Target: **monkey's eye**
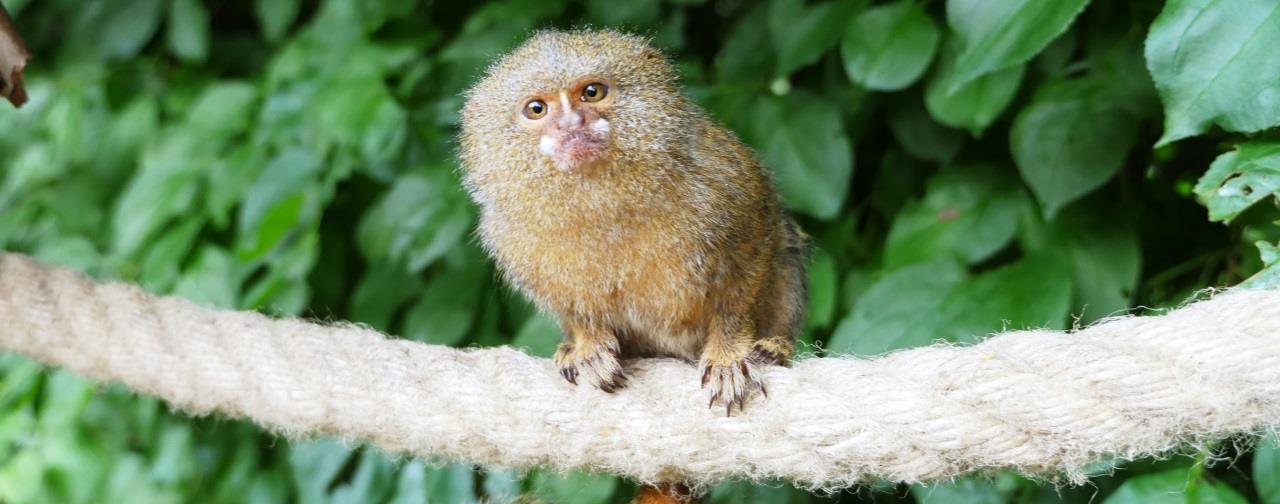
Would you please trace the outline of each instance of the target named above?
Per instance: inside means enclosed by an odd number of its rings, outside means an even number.
[[[523,111],[523,115],[528,119],[535,120],[543,118],[547,112],[547,104],[543,101],[539,99],[534,99],[527,103]]]
[[[598,102],[607,96],[608,92],[608,86],[602,83],[590,83],[582,89],[581,100],[585,102]]]

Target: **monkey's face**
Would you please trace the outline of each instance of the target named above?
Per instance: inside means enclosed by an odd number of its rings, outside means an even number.
[[[683,100],[674,86],[674,74],[665,58],[642,38],[611,31],[540,32],[490,68],[485,77],[470,90],[462,114],[461,154],[468,184],[475,190],[486,184],[501,184],[515,180],[570,174],[588,176],[623,169],[637,169],[660,153],[681,151],[679,143],[689,137],[682,127]]]
[[[587,166],[605,159],[611,142],[610,108],[615,102],[610,81],[602,78],[589,77],[566,88],[529,97],[520,108],[518,123],[536,136],[538,151],[543,155],[560,171],[583,169]]]

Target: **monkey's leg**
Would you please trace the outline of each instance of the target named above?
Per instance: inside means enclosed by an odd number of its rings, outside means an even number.
[[[694,504],[702,501],[691,492],[688,486],[680,483],[662,483],[655,486],[647,485],[640,487],[632,500],[632,504]]]
[[[554,360],[564,378],[575,385],[581,380],[609,393],[625,385],[625,376],[619,361],[620,347],[616,336],[611,329],[595,324],[591,324],[567,319],[561,324],[566,337],[556,350]]]
[[[747,357],[752,350],[755,338],[754,325],[749,317],[733,313],[725,313],[714,317],[709,326],[700,361],[702,386],[709,392],[709,408],[722,403],[728,416],[735,405],[741,410],[746,399],[753,390],[758,389],[765,393],[764,385]]]
[[[758,301],[756,317],[760,338],[753,343],[753,349],[748,358],[752,363],[762,365],[781,365],[786,363],[793,354],[795,338],[803,329],[807,312],[807,276],[804,269],[805,256],[801,249],[789,249],[784,252],[790,255],[775,272],[768,288]]]

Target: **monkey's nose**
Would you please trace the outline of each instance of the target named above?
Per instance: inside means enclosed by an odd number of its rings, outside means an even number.
[[[582,125],[584,121],[583,115],[568,107],[561,115],[558,122],[558,126],[563,129],[576,128]]]

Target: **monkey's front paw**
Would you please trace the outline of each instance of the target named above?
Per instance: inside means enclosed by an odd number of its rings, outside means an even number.
[[[760,375],[748,359],[718,361],[705,359],[700,362],[702,373],[702,385],[709,393],[709,407],[724,405],[726,416],[730,415],[735,405],[741,411],[747,398],[753,390],[758,390],[767,397],[767,391]]]
[[[559,368],[562,376],[571,383],[576,385],[580,379],[606,392],[611,393],[625,385],[626,381],[619,359],[620,350],[616,341],[588,344],[567,341],[560,344],[554,356],[554,361]]]

